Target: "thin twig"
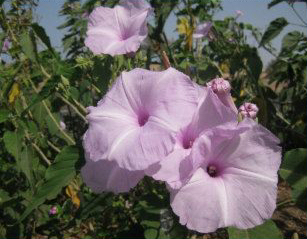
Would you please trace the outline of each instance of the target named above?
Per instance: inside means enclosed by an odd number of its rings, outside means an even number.
[[[86,109],[81,103],[74,99],[72,99],[74,103],[85,116],[87,113],[88,113]]]
[[[74,140],[63,130],[57,121],[54,117],[46,103],[44,99],[42,102],[42,103],[47,112],[51,119],[64,136],[69,142],[69,143],[74,145],[75,144],[76,144]],[[33,89],[37,94],[38,92],[38,91],[33,82],[30,78],[29,80]]]
[[[297,16],[304,24],[306,26],[307,26],[307,22],[304,21],[304,20],[298,13],[293,6],[292,4],[291,7],[292,8],[294,12]]]
[[[66,99],[61,95],[59,93],[58,97],[65,103],[74,110],[77,114],[78,115],[80,116],[83,121],[87,122],[86,118],[82,114],[77,108],[76,106],[75,106]]]
[[[41,150],[35,143],[32,143],[32,145],[34,148],[38,153],[41,157],[48,165],[49,167],[51,164],[51,162],[49,160]]]
[[[61,151],[58,147],[54,145],[51,141],[47,140],[47,144],[53,149],[57,152],[60,153]]]

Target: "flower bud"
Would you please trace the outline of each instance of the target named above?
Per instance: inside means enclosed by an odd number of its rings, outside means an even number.
[[[222,78],[216,78],[207,83],[207,87],[211,88],[213,92],[217,95],[221,102],[226,106],[230,108],[237,114],[238,112],[236,107],[233,101],[232,97],[230,93],[231,89],[230,83]]]
[[[49,211],[49,215],[54,215],[58,213],[58,210],[56,206],[52,206]]]
[[[219,94],[229,93],[231,89],[231,87],[228,81],[223,79],[224,78],[217,78],[212,80],[206,85],[209,87],[213,90],[214,93]]]
[[[239,112],[243,117],[247,117],[250,118],[255,119],[259,110],[257,106],[256,105],[252,103],[247,102],[245,103],[241,106],[239,108]]]
[[[62,121],[60,121],[60,128],[63,130],[67,129],[66,128],[66,124]]]

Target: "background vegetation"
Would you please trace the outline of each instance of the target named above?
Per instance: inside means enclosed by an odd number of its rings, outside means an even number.
[[[197,42],[193,41],[192,34],[197,23],[212,21],[212,17],[221,7],[220,0],[175,0],[171,1],[149,0],[155,10],[154,19],[150,24],[148,38],[134,58],[123,56],[93,55],[84,45],[87,23],[87,15],[97,6],[115,6],[117,0],[90,0],[83,4],[78,1],[66,1],[60,13],[66,17],[66,22],[58,29],[68,28],[68,34],[63,37],[64,55],[54,49],[43,27],[33,20],[33,12],[39,0],[10,0],[7,8],[1,7],[5,0],[0,0],[0,55],[9,55],[11,60],[0,63],[0,238],[227,238],[306,238],[306,82],[307,40],[305,35],[298,31],[289,32],[283,36],[281,49],[275,50],[270,43],[288,23],[286,18],[278,18],[271,22],[263,33],[250,24],[242,23],[234,17],[214,21],[209,37]],[[95,194],[83,184],[80,174],[80,169],[84,163],[82,136],[86,129],[86,107],[93,105],[105,94],[112,82],[122,71],[138,67],[149,69],[162,69],[161,62],[162,51],[166,51],[172,66],[188,75],[195,81],[203,85],[216,76],[222,76],[231,82],[233,95],[237,107],[246,101],[255,102],[260,108],[258,120],[282,140],[283,162],[279,172],[280,178],[277,208],[272,220],[251,230],[221,229],[214,233],[204,235],[188,230],[179,224],[169,205],[169,195],[164,184],[145,178],[129,193],[115,195],[111,193]],[[260,45],[275,56],[268,68],[264,69],[257,49],[247,44],[247,36],[250,32]],[[173,10],[177,14],[179,38],[172,42],[167,39],[164,30],[165,21]],[[10,41],[10,48],[6,51],[1,48],[6,38]],[[273,7],[284,0],[273,0],[267,7]],[[49,212],[54,205],[58,212],[52,216]]]

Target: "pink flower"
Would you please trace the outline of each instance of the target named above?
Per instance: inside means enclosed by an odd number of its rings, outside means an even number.
[[[120,168],[115,161],[109,161],[105,159],[102,159],[96,162],[89,160],[85,154],[86,160],[86,165],[81,169],[81,173],[83,180],[87,186],[91,188],[94,192],[99,193],[106,191],[114,192],[115,193],[128,192],[132,188],[136,186],[138,182],[142,179],[144,175],[144,171],[131,171],[124,169]]]
[[[230,83],[222,78],[216,78],[207,83],[207,86],[211,88],[225,106],[229,107],[236,113],[238,113],[238,111],[234,103],[230,92],[231,90],[231,88]]]
[[[185,75],[172,68],[166,70],[161,72],[156,72],[140,69],[135,69],[129,72],[123,72],[116,81],[111,89],[99,103],[97,107],[88,107],[89,113],[87,117],[89,123],[89,127],[83,138],[83,146],[90,160],[96,162],[100,160],[104,160],[115,161],[119,167],[130,170],[144,170],[149,166],[159,161],[173,150],[175,139],[174,135],[181,128],[189,122],[197,106],[199,94],[199,88]]]
[[[176,139],[176,143],[173,152],[172,152],[159,162],[153,165],[146,170],[146,174],[157,180],[166,181],[169,187],[176,189],[180,188],[189,178],[193,172],[193,166],[189,158],[194,147],[194,142],[197,141],[198,137],[214,127],[223,124],[228,125],[227,123],[237,124],[237,115],[229,108],[223,105],[210,88],[204,88],[204,94],[197,110],[195,111],[194,116],[189,124],[181,129],[177,134]]]
[[[90,14],[88,26],[87,37],[85,40],[85,44],[95,54],[109,54],[113,56],[116,55],[131,53],[136,52],[140,46],[141,42],[147,37],[147,25],[146,19],[152,8],[145,1],[141,0],[136,1],[134,0],[122,0],[119,5],[115,6],[114,8],[100,7],[97,8]]]
[[[236,13],[236,18],[240,17],[238,16],[243,16],[244,15],[242,11],[241,10],[237,10],[235,11]]]
[[[254,119],[257,117],[257,114],[259,110],[257,106],[258,105],[254,105],[256,104],[245,102],[247,103],[245,103],[241,106],[239,108],[239,113],[244,117],[246,117]]]
[[[246,119],[237,126],[234,124],[222,125],[214,128],[199,137],[194,143],[189,160],[194,172],[187,183],[183,185],[180,189],[176,190],[170,188],[171,196],[171,206],[173,210],[180,218],[180,223],[193,230],[204,233],[212,232],[221,227],[234,226],[241,229],[250,228],[263,223],[265,219],[270,218],[276,206],[277,183],[278,179],[277,173],[281,160],[281,150],[278,144],[279,140],[266,129],[250,119]]]
[[[2,52],[7,52],[8,51],[10,47],[10,43],[8,39],[6,38],[3,43],[2,48]]]
[[[208,34],[212,26],[212,22],[205,22],[203,23],[198,25],[195,30],[193,34],[193,38],[200,39],[198,38],[206,37]]]
[[[49,215],[54,215],[58,213],[58,210],[56,206],[52,206],[49,211]]]

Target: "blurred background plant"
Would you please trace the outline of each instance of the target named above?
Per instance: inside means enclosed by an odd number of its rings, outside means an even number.
[[[273,20],[263,33],[251,24],[239,22],[239,15],[221,20],[212,20],[215,13],[222,9],[220,0],[177,0],[171,1],[149,0],[154,10],[154,19],[150,21],[148,38],[133,59],[123,56],[93,55],[84,45],[88,15],[97,6],[114,6],[118,0],[88,0],[83,4],[78,1],[65,1],[60,14],[67,18],[59,28],[68,30],[63,39],[64,56],[53,47],[43,27],[36,20],[34,12],[39,0],[12,0],[5,3],[0,0],[0,54],[9,56],[10,60],[1,60],[0,71],[0,238],[7,238],[214,238],[306,238],[306,77],[307,43],[306,35],[299,31],[288,32],[283,36],[281,49],[277,51],[270,42],[290,23],[283,17]],[[188,230],[179,224],[169,205],[169,196],[164,184],[152,180],[146,176],[130,193],[115,195],[111,193],[95,194],[83,184],[80,174],[80,169],[84,163],[82,144],[82,136],[86,129],[86,107],[95,104],[101,99],[117,76],[123,71],[138,67],[155,70],[162,70],[162,51],[166,51],[172,66],[190,76],[192,80],[202,85],[217,76],[231,81],[233,98],[238,107],[245,101],[256,103],[259,108],[258,120],[281,139],[283,150],[283,162],[279,173],[280,178],[277,208],[272,220],[251,230],[221,229],[214,233],[204,235]],[[171,12],[177,16],[178,39],[171,41],[165,35],[165,23]],[[193,33],[197,26],[204,22],[210,22],[210,30],[201,38],[193,39]],[[258,52],[259,48],[263,48],[275,57],[265,70]],[[286,2],[293,8],[294,1],[273,0],[267,4],[270,9],[281,2]],[[247,36],[250,32],[258,43],[258,48],[250,46],[247,42]],[[305,20],[301,19],[303,27],[307,28]]]

